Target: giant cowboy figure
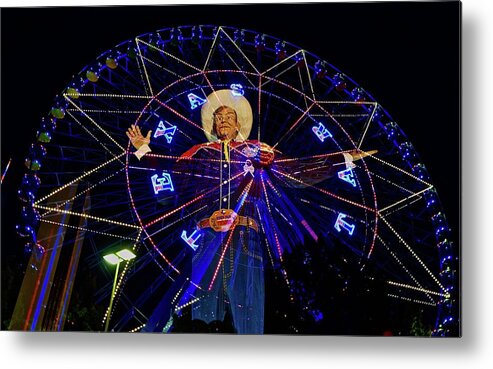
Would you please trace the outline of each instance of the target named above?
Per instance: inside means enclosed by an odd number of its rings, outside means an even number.
[[[192,268],[189,285],[180,298],[182,303],[196,301],[192,306],[192,317],[209,323],[216,320],[223,320],[228,311],[231,316],[235,330],[240,334],[263,334],[264,318],[264,255],[259,236],[262,227],[268,240],[271,236],[267,226],[263,227],[259,214],[259,209],[266,206],[262,196],[261,181],[262,172],[269,169],[273,164],[275,157],[280,154],[264,143],[247,139],[250,133],[253,117],[250,105],[245,97],[232,94],[230,90],[219,90],[209,95],[201,111],[202,125],[209,142],[196,145],[184,153],[178,161],[186,164],[190,173],[199,175],[192,177],[195,183],[189,183],[196,188],[198,193],[206,193],[207,189],[217,185],[218,189],[204,199],[211,210],[207,217],[194,220],[196,229],[202,231],[192,259]],[[334,174],[341,162],[351,167],[353,161],[372,153],[363,153],[355,150],[334,156],[331,163],[325,159],[325,172],[311,183]],[[151,131],[144,138],[138,126],[132,125],[126,133],[136,150],[138,159],[150,151]],[[198,166],[187,160],[192,158],[203,159],[199,162],[211,164]],[[216,181],[199,179],[217,177]],[[305,183],[311,180],[304,178]]]

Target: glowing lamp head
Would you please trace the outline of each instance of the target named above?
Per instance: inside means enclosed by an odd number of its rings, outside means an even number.
[[[110,264],[115,265],[119,263],[120,262],[120,258],[117,255],[113,254],[110,254],[103,256],[104,260]]]
[[[133,252],[127,249],[126,249],[119,251],[115,254],[118,256],[122,259],[128,261],[135,258],[136,256]]]
[[[104,260],[110,264],[114,265],[118,264],[122,261],[127,261],[131,260],[137,256],[131,251],[127,249],[124,249],[119,251],[115,254],[113,253],[103,256]]]

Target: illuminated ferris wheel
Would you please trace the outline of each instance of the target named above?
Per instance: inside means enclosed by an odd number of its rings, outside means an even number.
[[[435,335],[448,335],[456,323],[456,258],[447,222],[428,172],[408,139],[386,110],[348,76],[306,50],[270,36],[232,27],[186,26],[140,35],[105,52],[79,73],[60,95],[39,130],[26,162],[28,168],[19,193],[25,204],[19,233],[28,239],[29,251],[33,250],[32,277],[48,273],[55,263],[69,264],[61,295],[76,288],[74,265],[82,263],[102,272],[106,281],[94,291],[94,302],[106,305],[110,294],[112,302],[101,319],[115,331],[173,331],[172,316],[202,303],[197,291],[210,289],[229,252],[225,247],[213,268],[213,279],[205,284],[190,277],[190,265],[206,236],[197,224],[223,208],[224,190],[241,188],[242,201],[251,201],[262,258],[262,267],[280,275],[294,300],[304,301],[302,283],[295,279],[286,260],[309,242],[336,252],[345,264],[371,277],[374,273],[384,281],[384,297],[401,305],[419,305],[436,315]],[[232,100],[245,99],[251,107],[251,121],[243,136],[246,146],[237,148],[244,156],[223,162],[211,157],[182,156],[198,145],[214,148],[214,138],[204,124],[203,109],[217,91],[227,91]],[[139,160],[125,132],[134,124],[145,135],[150,131],[150,152]],[[114,283],[110,269],[101,261],[103,255],[124,248],[133,252],[137,258],[123,261]],[[253,165],[261,143],[267,145],[276,156],[267,168]],[[56,256],[56,250],[79,249],[79,256]],[[307,309],[316,322],[323,317],[311,304]],[[30,320],[33,326],[38,302],[33,302]],[[223,165],[228,165],[229,179],[222,178]],[[56,320],[58,325],[63,314],[60,307]],[[83,248],[88,256],[80,260]],[[339,155],[343,160],[331,160]]]

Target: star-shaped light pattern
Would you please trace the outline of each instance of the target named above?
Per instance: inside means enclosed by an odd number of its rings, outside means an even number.
[[[211,288],[198,280],[182,279],[184,265],[190,257],[190,249],[179,236],[194,220],[208,217],[221,206],[220,190],[235,188],[247,172],[231,173],[230,179],[220,182],[220,158],[181,157],[188,149],[207,141],[201,121],[200,106],[212,92],[237,86],[252,105],[253,119],[250,139],[270,145],[276,154],[270,168],[256,169],[259,186],[249,184],[245,199],[254,199],[262,245],[270,267],[280,270],[286,284],[290,287],[290,272],[283,267],[283,257],[308,237],[322,245],[334,243],[350,251],[351,263],[364,272],[370,260],[386,266],[380,271],[385,275],[388,297],[435,307],[445,305],[452,297],[450,274],[454,271],[447,225],[444,217],[431,220],[440,210],[438,198],[424,166],[402,132],[383,108],[351,79],[311,53],[283,41],[253,32],[225,27],[197,26],[168,29],[139,36],[110,50],[80,73],[61,95],[51,113],[51,119],[57,122],[53,140],[44,144],[48,153],[39,172],[43,181],[33,205],[40,212],[41,223],[57,225],[49,216],[60,212],[87,221],[83,228],[68,222],[62,226],[84,230],[101,254],[105,249],[105,242],[131,242],[139,258],[126,263],[115,290],[116,318],[110,319],[117,327],[143,327],[154,311],[156,296],[165,294],[175,282],[181,284],[172,298],[176,311],[200,301],[198,294],[183,298],[187,284],[193,284],[200,292]],[[134,149],[124,133],[133,123],[143,132],[161,130],[160,135],[151,139],[151,152],[139,162],[133,155]],[[64,210],[64,205],[87,195],[91,198],[90,211]],[[62,203],[50,201],[68,186],[78,186],[76,194]],[[358,155],[352,164],[339,159],[337,172],[327,175],[335,157],[340,157]],[[224,247],[215,270],[215,277],[229,251]],[[143,273],[148,273],[148,288],[137,288]],[[232,159],[230,164],[243,168],[243,160]],[[152,175],[160,187],[152,189],[150,179]],[[129,312],[139,308],[139,319]],[[205,183],[208,188],[197,188],[197,183]]]

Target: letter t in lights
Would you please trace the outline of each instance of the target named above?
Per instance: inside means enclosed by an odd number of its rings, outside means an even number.
[[[187,244],[189,246],[195,251],[196,251],[199,245],[196,244],[196,242],[201,236],[201,235],[198,230],[194,230],[190,236],[187,236],[187,231],[185,230],[183,230],[181,236],[181,237]]]
[[[348,232],[350,236],[352,236],[355,229],[355,225],[349,223],[344,220],[347,216],[347,215],[343,213],[339,213],[339,214],[336,221],[334,225],[334,227],[339,233],[343,229],[347,231]]]

